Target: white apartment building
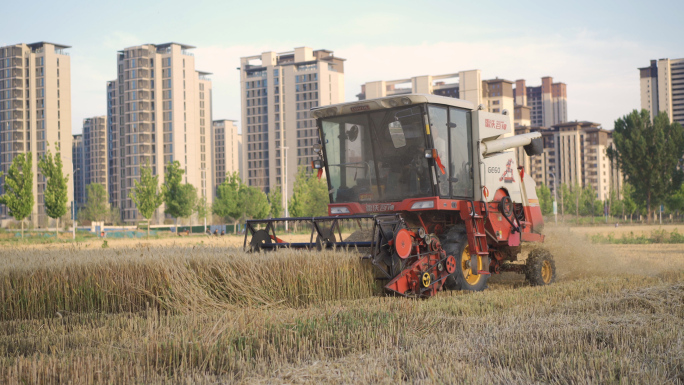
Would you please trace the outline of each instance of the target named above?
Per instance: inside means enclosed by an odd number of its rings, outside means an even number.
[[[291,195],[298,166],[309,166],[314,157],[313,144],[319,141],[315,120],[310,117],[310,108],[344,102],[344,59],[334,56],[333,51],[317,50],[307,47],[299,47],[290,52],[265,52],[260,55],[242,57],[240,68],[241,90],[241,124],[243,139],[243,179],[248,185],[258,187],[267,193],[272,188],[287,183],[287,190],[283,192],[283,199]]]
[[[122,221],[131,223],[144,220],[129,197],[129,191],[134,186],[133,181],[139,178],[141,165],[150,164],[154,174],[159,175],[160,184],[164,183],[165,166],[177,160],[185,171],[183,181],[196,187],[199,196],[207,196],[207,201],[211,204],[212,166],[210,141],[212,116],[211,107],[211,82],[207,77],[208,73],[196,70],[194,55],[189,51],[195,47],[177,43],[147,44],[127,48],[117,53],[117,79],[107,83],[108,114],[109,190],[111,204],[120,210]],[[164,221],[163,204],[152,219],[157,223]]]
[[[674,121],[684,125],[684,58],[680,59],[667,59],[651,60],[650,67],[639,68],[640,74],[641,108],[649,111],[652,120],[656,112],[665,112],[668,116],[671,122]]]
[[[227,175],[238,172],[242,178],[243,173],[242,166],[242,152],[243,148],[242,141],[242,135],[238,132],[238,128],[235,124],[236,120],[217,120],[213,121],[213,131],[212,150],[213,166],[212,193],[216,195],[216,188],[225,180]]]
[[[45,178],[39,173],[38,166],[39,160],[49,148],[54,155],[58,147],[63,161],[63,172],[73,178],[72,160],[71,99],[70,57],[66,51],[70,46],[45,42],[29,44],[18,44],[0,47],[0,170],[6,173],[17,154],[32,152],[34,184],[33,190],[35,202],[34,210],[30,218],[34,225],[45,226],[49,223],[44,202]],[[0,218],[9,219],[7,208],[0,205]],[[72,183],[68,183],[68,199],[72,202],[74,194]],[[0,194],[4,193],[4,179],[0,186]]]

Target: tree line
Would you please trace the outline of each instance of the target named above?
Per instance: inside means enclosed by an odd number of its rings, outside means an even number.
[[[164,203],[164,213],[174,218],[177,228],[178,218],[187,218],[196,213],[199,219],[205,219],[212,213],[225,220],[231,220],[236,224],[249,218],[262,219],[268,216],[279,217],[283,216],[282,193],[279,187],[274,189],[267,195],[257,188],[244,184],[236,171],[218,186],[213,204],[209,205],[205,196],[199,197],[197,189],[192,184],[181,182],[184,171],[177,160],[165,166],[165,182],[160,186],[158,177],[147,163],[140,168],[140,180],[135,180],[129,196],[142,216],[147,220],[148,237],[152,215]],[[0,198],[0,203],[7,207],[9,215],[21,223],[21,236],[24,237],[24,222],[31,214],[35,205],[34,195],[32,152],[19,154],[13,159],[7,174],[0,173],[0,177],[5,177],[4,193]],[[59,219],[68,212],[68,189],[69,175],[64,175],[61,154],[57,146],[55,156],[49,149],[39,161],[38,168],[45,182],[43,196],[47,215],[56,221],[55,232],[59,227]],[[305,168],[301,166],[295,178],[293,196],[289,201],[290,215],[295,216],[321,216],[327,213],[328,194],[326,182],[307,173]],[[79,220],[100,221],[112,220],[118,222],[120,213],[115,209],[110,209],[106,189],[100,184],[89,184],[87,188],[87,204],[79,212]]]

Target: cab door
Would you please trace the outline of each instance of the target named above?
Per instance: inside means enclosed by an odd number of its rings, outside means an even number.
[[[453,107],[449,107],[449,134],[450,156],[449,162],[451,195],[453,198],[468,199],[473,199],[474,195],[473,162],[472,145],[472,119],[470,111]]]

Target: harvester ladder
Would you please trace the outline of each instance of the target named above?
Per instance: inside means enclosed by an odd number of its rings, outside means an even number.
[[[485,217],[483,214],[481,206],[486,203],[482,202],[466,201],[465,202],[461,209],[461,218],[465,223],[466,226],[469,249],[471,256],[477,255],[483,258],[489,255],[488,247],[485,230]],[[489,274],[489,272],[485,270],[483,271],[478,271],[477,274]]]

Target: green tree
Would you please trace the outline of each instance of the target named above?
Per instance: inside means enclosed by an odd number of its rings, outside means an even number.
[[[634,193],[634,187],[629,183],[624,183],[623,188],[623,193],[622,191],[623,198],[622,203],[623,201],[624,212],[630,216],[630,223],[632,222],[633,216],[637,210],[638,206],[633,197]]]
[[[182,178],[184,171],[180,166],[179,161],[174,161],[166,167],[165,181],[161,188],[162,192],[163,200],[165,204],[165,214],[171,215],[174,218],[176,231],[178,231],[177,223],[179,218],[187,217],[191,215],[196,201],[190,201],[189,190],[182,182]],[[196,191],[195,198],[196,200]]]
[[[159,184],[158,175],[153,175],[152,168],[147,164],[140,168],[140,181],[134,180],[134,187],[129,191],[129,196],[136,206],[137,209],[147,221],[147,238],[149,238],[150,232],[150,220],[156,210],[164,200],[159,188]]]
[[[613,136],[615,148],[608,148],[608,154],[611,160],[616,160],[619,167],[634,188],[634,195],[636,199],[645,202],[648,220],[650,221],[656,205],[663,202],[676,188],[675,181],[681,180],[678,174],[677,166],[684,153],[684,129],[678,122],[671,123],[667,114],[662,112],[655,116],[652,123],[648,111],[644,109],[640,112],[636,110],[620,119],[616,120]]]
[[[542,213],[544,215],[548,215],[553,213],[553,200],[550,189],[546,185],[542,184],[542,185],[536,188],[536,191]]]
[[[234,223],[234,231],[237,231],[237,221],[241,215],[241,211],[239,208],[239,191],[242,184],[241,179],[236,171],[227,177],[217,188],[216,195],[212,204],[212,212],[217,215],[225,219],[231,218]]]
[[[67,204],[68,200],[67,186],[69,175],[63,175],[63,166],[61,158],[61,154],[57,146],[54,158],[50,150],[40,159],[38,166],[42,174],[46,179],[46,186],[43,194],[47,215],[56,220],[56,227],[55,231],[57,237],[59,226],[59,218],[68,212]]]
[[[329,196],[327,187],[327,183],[323,180],[319,180],[316,175],[307,175],[305,167],[300,167],[295,177],[293,195],[289,202],[289,210],[291,215],[297,217],[303,217],[322,216],[327,215],[327,208],[329,201]]]
[[[282,217],[284,209],[282,202],[282,196],[281,187],[279,186],[272,189],[271,190],[268,195],[268,198],[270,206],[270,215],[274,218],[278,218]]]
[[[243,218],[262,219],[267,217],[270,210],[270,206],[266,194],[258,188],[244,185],[242,185],[239,191],[239,205],[241,209]]]
[[[618,217],[622,215],[624,208],[624,204],[622,200],[618,199],[617,193],[615,189],[611,189],[609,200],[609,211],[610,215],[614,217]]]
[[[24,219],[30,215],[33,209],[34,203],[33,189],[32,152],[25,154],[19,154],[14,157],[8,173],[4,178],[4,193],[0,198],[0,203],[6,205],[9,211],[9,215],[21,222],[21,232],[22,240],[24,237]]]
[[[183,211],[182,212],[180,218],[190,218],[197,208],[198,199],[198,195],[197,190],[192,184],[186,183],[181,186],[181,191],[182,197],[181,202],[183,202],[181,207]]]
[[[667,199],[667,207],[678,215],[684,212],[684,184],[678,190]]]
[[[106,190],[103,185],[96,183],[91,183],[86,187],[87,193],[87,202],[85,208],[82,210],[83,214],[83,218],[89,221],[105,221],[110,212]]]
[[[207,219],[208,216],[210,212],[210,208],[207,201],[206,196],[203,196],[197,200],[197,202],[195,210],[196,211],[198,215],[198,219]],[[205,225],[204,231],[206,232],[206,222]]]

